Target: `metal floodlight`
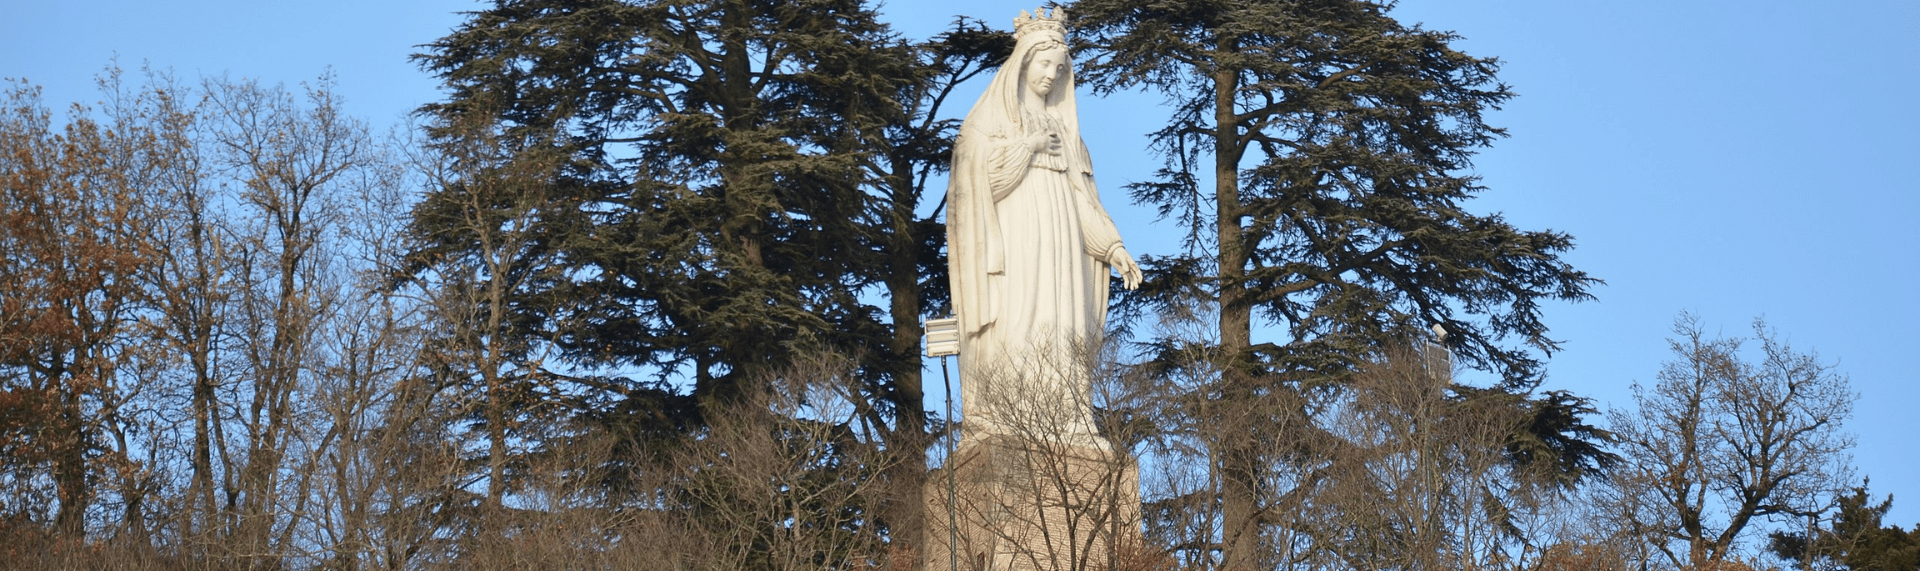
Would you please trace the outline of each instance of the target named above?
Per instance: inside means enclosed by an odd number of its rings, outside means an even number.
[[[950,317],[942,319],[930,319],[925,322],[926,344],[926,357],[945,357],[959,354],[960,345],[959,324],[957,318]]]

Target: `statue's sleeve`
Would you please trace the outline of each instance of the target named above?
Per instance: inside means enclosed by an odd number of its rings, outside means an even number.
[[[1002,200],[1018,187],[1026,175],[1035,154],[1025,142],[1019,139],[1002,139],[996,138],[991,141],[987,156],[986,172],[994,203]]]
[[[1115,251],[1122,247],[1122,242],[1115,223],[1104,209],[1099,199],[1091,165],[1090,157],[1083,142],[1078,147],[1079,160],[1074,163],[1074,185],[1081,202],[1081,211],[1089,215],[1082,216],[1081,231],[1086,254],[1105,264]]]

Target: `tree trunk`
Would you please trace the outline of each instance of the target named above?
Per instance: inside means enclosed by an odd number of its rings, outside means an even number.
[[[57,489],[59,509],[56,514],[55,527],[59,534],[74,541],[83,540],[85,535],[85,514],[92,498],[87,474],[84,427],[81,405],[81,380],[73,378],[72,368],[65,364],[58,364],[51,368],[48,378],[59,397],[59,412],[51,423],[56,429],[53,474]]]
[[[1241,154],[1235,102],[1239,71],[1223,68],[1215,74],[1215,184],[1217,219],[1220,350],[1224,403],[1222,408],[1230,417],[1223,422],[1218,451],[1221,463],[1224,569],[1231,571],[1250,571],[1257,568],[1260,539],[1258,486],[1260,469],[1252,442],[1244,440],[1248,428],[1234,425],[1252,415],[1234,413],[1236,408],[1251,406],[1251,305],[1247,302],[1243,282],[1247,256],[1240,224],[1241,208],[1238,184],[1238,165]],[[1232,45],[1222,45],[1221,52],[1230,51]]]
[[[207,338],[203,337],[190,348],[195,375],[192,391],[192,410],[194,426],[192,457],[192,476],[187,499],[189,504],[182,532],[190,538],[212,528],[217,507],[214,495],[214,486],[211,456],[212,410],[214,403],[214,386],[209,369],[209,356],[203,346]],[[193,513],[193,503],[198,503],[201,510],[197,520]]]
[[[491,229],[476,225],[490,258],[488,265],[488,313],[481,367],[485,385],[484,395],[489,436],[489,479],[483,517],[496,517],[505,491],[504,471],[506,455],[506,427],[500,375],[505,357],[502,350],[502,316],[506,306],[504,281],[508,279],[506,267],[512,252],[503,252],[501,247],[493,243]]]
[[[894,408],[895,427],[887,444],[899,461],[889,468],[888,481],[894,485],[886,515],[895,549],[910,549],[917,554],[925,552],[920,543],[921,533],[925,528],[925,508],[921,493],[926,481],[926,449],[928,444],[921,362],[918,351],[923,328],[920,322],[918,271],[919,236],[914,233],[913,201],[895,199],[893,240],[888,249],[891,271],[886,279],[891,301],[890,313],[894,321],[894,335],[890,343],[891,361],[897,365],[892,390],[885,393]],[[907,182],[904,192],[911,195],[911,185]],[[919,564],[919,556],[912,559]]]
[[[482,366],[487,367],[485,402],[489,444],[488,467],[488,485],[483,518],[493,516],[501,504],[504,491],[504,467],[506,454],[504,416],[500,394],[501,389],[495,364],[490,362]]]

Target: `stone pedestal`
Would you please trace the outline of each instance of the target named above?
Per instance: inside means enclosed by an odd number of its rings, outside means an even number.
[[[931,472],[923,495],[927,505],[926,570],[932,571],[1104,571],[1140,541],[1140,503],[1137,465],[1102,448],[1060,443],[1033,442],[1006,436],[995,436],[961,442],[959,450],[948,458],[951,473],[944,469]],[[949,474],[953,490],[950,510]],[[954,522],[954,532],[949,534],[949,521]]]

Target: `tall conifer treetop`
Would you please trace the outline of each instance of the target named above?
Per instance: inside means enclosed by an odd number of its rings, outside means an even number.
[[[498,1],[417,58],[450,88],[449,100],[422,109],[433,117],[490,112],[511,131],[545,131],[569,159],[549,174],[556,196],[538,221],[547,237],[535,246],[561,253],[517,307],[528,315],[526,334],[549,338],[578,364],[645,368],[667,378],[693,378],[700,394],[729,394],[741,379],[779,368],[798,352],[828,350],[854,353],[869,350],[888,333],[880,311],[856,298],[858,290],[876,282],[875,199],[865,192],[886,126],[901,122],[902,106],[895,96],[916,78],[910,51],[859,0],[644,2],[601,0]],[[437,203],[431,195],[423,206],[419,231],[433,241],[420,259],[458,255],[467,246],[431,223]]]
[[[1498,60],[1470,56],[1450,46],[1459,36],[1402,24],[1388,15],[1391,3],[1344,0],[1199,2],[1088,0],[1072,5],[1087,81],[1100,93],[1144,87],[1166,94],[1174,114],[1153,136],[1154,147],[1166,161],[1156,179],[1132,185],[1133,194],[1188,228],[1185,254],[1155,258],[1144,304],[1165,304],[1192,297],[1218,300],[1227,345],[1239,344],[1249,370],[1311,376],[1336,376],[1384,340],[1414,336],[1436,322],[1453,333],[1446,342],[1468,364],[1497,372],[1510,383],[1529,384],[1539,379],[1541,363],[1533,352],[1557,349],[1540,317],[1542,300],[1590,300],[1588,288],[1600,282],[1559,258],[1574,244],[1566,233],[1517,229],[1498,215],[1471,214],[1464,203],[1483,189],[1471,170],[1473,153],[1506,134],[1483,116],[1513,96],[1497,78]],[[1277,338],[1256,342],[1246,337],[1254,315],[1280,327]]]

